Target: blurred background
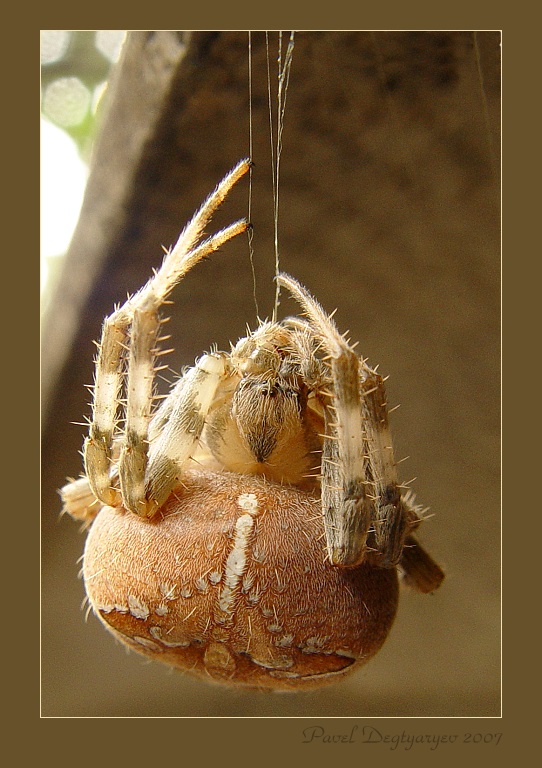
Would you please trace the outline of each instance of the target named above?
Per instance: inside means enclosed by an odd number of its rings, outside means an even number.
[[[251,212],[254,229],[253,272],[247,242],[239,237],[188,275],[175,292],[169,331],[176,350],[167,361],[177,372],[214,343],[223,349],[272,310],[274,295],[273,211],[268,78],[269,59],[273,112],[276,118],[278,32],[251,34],[252,110],[249,106],[248,32],[42,31],[42,510],[42,715],[47,716],[272,716],[498,716],[500,709],[500,36],[499,32],[297,32],[286,103],[281,162],[279,231],[282,268],[303,282],[359,345],[359,351],[388,378],[393,431],[403,480],[411,480],[419,501],[434,514],[423,526],[419,538],[448,573],[442,588],[431,596],[404,592],[392,632],[382,651],[353,677],[330,688],[302,694],[247,693],[206,684],[125,651],[81,607],[85,591],[78,575],[85,538],[76,522],[60,515],[58,488],[81,471],[82,420],[89,415],[87,384],[92,383],[94,347],[103,317],[147,279],[194,210],[229,168],[249,152],[249,115],[251,110],[254,167]],[[214,219],[216,228],[247,214],[248,185],[241,183]],[[279,311],[284,315],[296,309],[285,295]],[[290,35],[283,33],[282,57]]]

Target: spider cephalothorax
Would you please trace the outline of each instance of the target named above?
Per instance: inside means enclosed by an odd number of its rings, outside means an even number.
[[[318,685],[350,671],[378,651],[391,626],[396,610],[398,577],[423,592],[435,590],[444,576],[412,535],[420,522],[420,511],[399,483],[389,428],[383,378],[360,357],[308,291],[287,274],[276,277],[301,305],[305,316],[264,323],[233,346],[230,353],[214,351],[204,355],[182,375],[158,409],[152,411],[154,370],[160,327],[159,310],[174,286],[196,262],[248,227],[242,220],[201,243],[202,230],[231,187],[250,167],[244,159],[223,180],[182,233],[160,269],[142,289],[105,320],[97,361],[92,420],[84,448],[86,477],[66,485],[62,492],[66,509],[76,518],[94,520],[87,542],[83,569],[88,597],[97,616],[128,645],[171,664],[224,681],[257,687],[294,688]],[[117,423],[124,374],[126,402],[124,430]]]

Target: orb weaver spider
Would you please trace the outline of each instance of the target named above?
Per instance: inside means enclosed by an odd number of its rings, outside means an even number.
[[[178,379],[159,407],[153,409],[156,358],[160,341],[160,310],[173,288],[196,263],[250,226],[243,219],[204,240],[202,233],[220,203],[251,165],[245,159],[229,172],[196,213],[146,285],[105,319],[97,358],[90,430],[83,447],[85,476],[68,483],[61,491],[65,511],[89,525],[83,568],[86,591],[95,615],[126,645],[153,658],[216,681],[257,688],[296,689],[324,685],[355,670],[378,651],[388,634],[397,611],[399,580],[424,593],[438,588],[444,574],[413,536],[423,517],[411,494],[400,487],[390,433],[383,379],[339,332],[333,320],[301,284],[283,272],[276,277],[302,307],[303,316],[263,322],[227,352],[212,351],[204,355]],[[119,428],[119,410],[125,401],[124,428]]]

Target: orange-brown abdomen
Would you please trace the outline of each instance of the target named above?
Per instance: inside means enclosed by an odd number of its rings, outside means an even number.
[[[220,682],[258,688],[285,689],[306,688],[326,684],[362,665],[380,649],[391,627],[397,609],[398,585],[396,569],[383,569],[367,564],[348,569],[331,566],[327,560],[320,500],[297,489],[276,485],[261,478],[206,471],[189,471],[156,518],[150,521],[120,509],[104,507],[95,519],[86,542],[84,568],[86,590],[95,613],[113,633],[129,647],[155,659]]]

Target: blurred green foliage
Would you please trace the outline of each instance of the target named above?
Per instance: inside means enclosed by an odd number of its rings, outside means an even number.
[[[87,31],[41,30],[41,111],[45,117],[68,133],[76,142],[82,158],[87,160],[99,117],[99,101],[108,79],[112,65],[117,58],[125,31]]]

